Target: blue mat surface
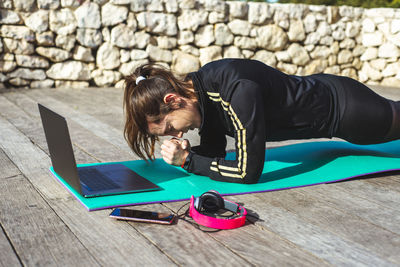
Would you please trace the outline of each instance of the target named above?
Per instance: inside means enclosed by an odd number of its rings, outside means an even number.
[[[91,198],[86,198],[81,196],[50,168],[53,174],[89,211],[114,207],[185,200],[189,200],[191,195],[199,196],[206,191],[213,189],[224,195],[230,195],[269,191],[286,189],[344,180],[355,177],[369,174],[396,170],[400,170],[400,140],[377,145],[361,146],[339,141],[313,142],[290,145],[266,150],[265,159],[265,167],[258,183],[247,185],[214,181],[207,177],[191,174],[178,167],[166,164],[162,159],[158,159],[154,162],[150,163],[141,160],[118,162],[125,165],[162,188],[162,190],[136,193],[124,194]],[[87,166],[101,164],[112,164],[117,162],[109,162],[107,163],[83,164],[77,166]],[[236,154],[230,153],[226,158],[234,158]]]

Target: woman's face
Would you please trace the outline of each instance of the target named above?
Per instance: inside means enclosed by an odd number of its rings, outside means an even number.
[[[149,132],[154,135],[161,136],[173,136],[178,138],[182,138],[183,134],[187,133],[190,130],[200,127],[201,123],[201,116],[199,111],[197,102],[189,99],[178,96],[176,94],[172,94],[169,98],[167,94],[165,101],[176,101],[177,105],[183,103],[182,107],[176,109],[164,116],[160,121],[156,122],[149,122],[148,125]]]

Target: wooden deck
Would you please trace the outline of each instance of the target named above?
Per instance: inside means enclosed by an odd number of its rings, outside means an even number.
[[[131,160],[136,158],[130,150],[122,136],[122,91],[114,88],[101,89],[91,88],[87,89],[48,89],[4,91],[0,96],[0,266],[7,266],[165,266],[181,265],[190,266],[346,266],[400,266],[400,173],[394,173],[337,183],[274,192],[228,197],[233,200],[244,204],[246,208],[260,218],[239,229],[215,232],[203,232],[182,221],[170,226],[117,221],[107,217],[111,210],[89,212],[56,181],[48,170],[51,163],[37,107],[37,101],[67,117],[76,157],[78,163]],[[156,211],[176,211],[184,202],[144,205],[138,208]],[[381,93],[400,100],[400,89],[381,89]],[[198,141],[193,133],[190,137],[194,143]],[[276,146],[287,143],[268,144]]]

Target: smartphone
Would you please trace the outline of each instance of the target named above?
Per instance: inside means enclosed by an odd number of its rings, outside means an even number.
[[[162,224],[172,224],[175,218],[175,215],[167,213],[162,213],[147,211],[128,209],[123,209],[117,208],[113,210],[109,216],[116,219],[123,220],[129,220],[139,222],[157,223]]]

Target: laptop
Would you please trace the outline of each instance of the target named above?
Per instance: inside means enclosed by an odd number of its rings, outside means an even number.
[[[129,168],[122,164],[111,164],[77,167],[68,128],[66,119],[53,111],[38,103],[39,110],[54,171],[60,176],[72,187],[84,197],[92,197],[117,194],[157,190],[162,189]]]

